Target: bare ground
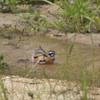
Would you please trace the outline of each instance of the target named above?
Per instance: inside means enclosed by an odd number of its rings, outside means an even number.
[[[7,77],[3,77],[2,80],[4,84],[4,86],[6,90],[6,92],[4,96],[4,91],[0,91],[1,93],[1,95],[3,99],[7,97],[5,97],[6,94],[8,99],[9,100],[41,100],[39,99],[44,100],[81,100],[83,97],[83,100],[86,100],[86,98],[84,98],[84,90],[82,93],[81,87],[80,89],[81,85],[77,85],[76,83],[69,82],[62,80],[64,81],[52,79],[34,79],[36,78],[32,79],[23,78],[16,76],[5,76]],[[87,99],[90,100],[100,100],[100,88],[92,87],[88,87],[87,90]]]
[[[33,79],[23,78],[16,76],[4,76],[2,79],[4,83],[4,88],[5,86],[7,98],[9,98],[9,100],[13,99],[14,100],[33,100],[31,99],[37,100],[41,99],[42,100],[61,100],[81,100],[83,96],[82,91],[79,85],[75,83],[64,81],[52,79],[47,80],[45,79]],[[11,24],[13,25],[18,24],[19,28],[24,25],[25,22],[21,19],[15,14],[2,14],[1,12],[0,17],[0,26],[3,27],[5,26],[2,24]],[[88,87],[88,99],[91,100],[100,100],[100,88],[92,87]],[[79,43],[85,44],[92,45],[91,38],[91,34],[86,35],[84,34],[78,34],[76,38],[76,42]],[[46,11],[48,11],[55,12],[56,10],[55,8],[49,5],[47,6],[45,5],[41,7],[42,11],[40,12],[46,13]],[[100,34],[96,34],[92,33],[92,37],[93,39],[94,45],[98,46],[100,42]],[[69,34],[71,33],[67,34],[67,37],[61,38],[61,40],[64,39],[70,39],[68,40],[73,41],[73,38],[75,34]],[[5,98],[4,92],[2,91],[2,87],[0,87],[1,88],[0,93],[2,98],[3,98],[2,100]],[[54,31],[54,33],[51,33],[50,36],[53,34],[57,34],[58,31]],[[49,18],[47,19],[52,21],[52,19],[51,17],[47,17]],[[58,38],[56,37],[52,36],[54,37],[52,38]]]

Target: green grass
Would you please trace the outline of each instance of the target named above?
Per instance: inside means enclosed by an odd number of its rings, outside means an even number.
[[[66,98],[66,94],[69,93],[67,89],[72,92],[73,91],[75,90],[71,89],[73,90],[70,90],[71,86],[70,82],[74,84],[75,83],[78,85],[76,86],[80,85],[80,90],[82,90],[82,95],[81,99],[84,100],[88,100],[88,87],[90,86],[95,87],[97,83],[98,78],[99,80],[99,75],[96,74],[100,74],[99,73],[97,69],[95,69],[95,63],[94,65],[95,59],[94,61],[95,55],[95,51],[93,47],[91,48],[91,52],[92,56],[91,56],[93,60],[88,62],[93,65],[92,70],[86,70],[87,66],[86,63],[85,63],[81,60],[80,59],[79,55],[80,55],[77,45],[75,43],[75,38],[73,42],[71,45],[70,44],[66,50],[67,54],[66,57],[66,61],[62,68],[58,71],[62,71],[62,72],[58,74],[58,79],[56,81],[52,80],[56,83],[55,84],[54,86],[52,82],[49,78],[49,74],[44,73],[45,75],[44,79],[45,78],[46,78],[48,85],[48,90],[49,88],[50,93],[47,99],[48,100],[50,100],[55,93],[56,100],[59,100],[59,97],[57,96],[59,93],[63,96],[63,100],[67,100],[64,98]],[[35,92],[31,90],[28,86],[29,82],[27,85],[26,80],[25,78],[23,84],[24,82],[23,93],[23,99],[21,100],[24,100],[25,99],[24,94],[25,96],[27,92],[29,96],[29,97],[33,99],[34,97],[38,99],[38,100],[42,100],[42,94],[38,91],[40,91],[39,86],[37,82],[38,79],[32,78],[36,81],[33,81],[33,83],[36,87],[38,92]],[[6,89],[5,88],[3,81],[1,79],[1,84],[0,84],[2,92],[5,96],[4,95],[4,100],[9,100],[8,97],[9,97]],[[33,71],[35,67],[40,67],[37,64],[33,66],[32,66],[30,70],[24,69],[26,74],[25,74],[24,78],[28,77],[31,72],[33,72]],[[41,82],[43,91],[47,88],[47,86],[42,83]],[[60,86],[59,82],[61,83],[61,87],[62,87],[59,91],[56,91],[56,89],[59,85]],[[66,90],[63,89],[63,87],[65,84],[67,85],[68,83],[68,86]],[[65,83],[63,81],[63,74],[64,76],[64,81],[67,81],[67,83]],[[12,94],[12,100],[14,100],[14,96],[13,95],[15,94]],[[93,40],[91,36],[92,45],[93,44]],[[14,91],[14,89],[12,86],[12,91]],[[75,56],[75,60],[73,56],[73,54]],[[75,71],[76,68],[79,71]],[[28,89],[24,88],[27,87],[28,87]],[[75,95],[73,92],[73,96]],[[27,65],[26,67],[28,67]],[[43,67],[42,65],[41,67]],[[89,75],[90,73],[90,77]],[[95,78],[96,76],[96,80]],[[3,98],[2,96],[1,98]],[[81,79],[78,79],[79,78]]]
[[[66,34],[66,30],[70,32],[85,33],[88,31],[89,32],[91,32],[91,26],[94,21],[95,16],[97,15],[100,9],[100,5],[99,5],[93,10],[94,9],[90,8],[92,6],[90,5],[95,6],[95,4],[93,4],[91,0],[73,0],[73,4],[69,2],[66,0],[60,0],[60,5],[55,4],[50,2],[51,1],[46,0],[42,0],[46,2],[47,2],[52,5],[56,7],[59,11],[60,9],[60,13],[57,15],[51,14],[56,17],[54,18],[57,18],[57,22],[52,23],[50,22],[51,24],[61,31]]]
[[[24,73],[23,77],[25,78],[30,77],[34,79],[33,83],[31,84],[34,84],[37,90],[37,92],[30,89],[27,83],[26,84],[26,79],[24,79],[24,84],[22,96],[23,97],[22,100],[24,100],[27,92],[30,97],[30,98],[34,99],[34,95],[37,99],[38,100],[42,100],[42,95],[40,92],[40,88],[37,81],[40,77],[42,81],[43,81],[42,77],[46,79],[44,80],[47,81],[48,85],[47,87],[45,83],[42,83],[42,93],[46,93],[43,91],[49,92],[48,98],[45,100],[49,100],[53,97],[54,93],[56,97],[56,100],[59,100],[58,94],[62,95],[63,99],[64,100],[66,100],[66,95],[69,91],[73,92],[74,91],[71,86],[71,83],[75,84],[78,86],[80,86],[80,89],[82,92],[81,100],[88,100],[88,87],[90,86],[94,88],[95,87],[100,87],[100,71],[98,67],[97,69],[96,60],[97,62],[99,61],[94,59],[98,56],[99,52],[96,52],[96,50],[94,47],[93,38],[91,34],[91,41],[92,47],[84,48],[82,48],[80,44],[79,46],[75,43],[76,37],[78,35],[76,35],[72,43],[69,44],[68,45],[66,40],[64,43],[61,43],[61,41],[51,39],[51,40],[47,38],[47,39],[40,37],[36,38],[35,36],[29,39],[35,40],[31,42],[33,43],[32,47],[33,49],[33,45],[40,45],[40,43],[37,43],[37,40],[45,44],[43,45],[48,45],[48,44],[52,46],[51,44],[55,43],[60,45],[54,48],[58,53],[58,57],[56,58],[59,63],[51,66],[53,68],[58,68],[54,75],[58,75],[54,77],[53,74],[50,78],[50,73],[46,74],[46,71],[49,71],[47,70],[43,70],[43,68],[48,68],[46,67],[50,65],[44,66],[40,65],[42,66],[37,65],[38,62],[30,68],[28,70],[29,65],[28,67],[26,63],[24,70],[23,68],[18,74],[15,75],[20,75]],[[75,5],[69,3],[65,0],[60,0],[62,6],[57,5],[46,0],[43,0],[53,5],[59,9],[60,10],[62,10],[62,12],[58,17],[59,17],[63,19],[59,21],[59,18],[58,18],[58,22],[54,23],[50,23],[51,26],[51,24],[53,25],[64,33],[66,33],[66,27],[72,32],[77,32],[77,34],[81,32],[86,32],[84,31],[89,30],[91,24],[95,18],[95,16],[100,8],[98,4],[96,5],[98,5],[97,9],[95,9],[94,13],[88,8],[88,4],[90,4],[90,1],[88,0],[74,0]],[[20,13],[20,17],[29,22],[34,30],[38,31],[44,31],[48,25],[46,19],[45,19],[39,15],[41,14],[36,12],[35,13],[33,17],[33,22],[30,20],[29,19],[31,15],[29,14],[31,13],[21,14]],[[2,75],[0,78],[0,100],[9,100],[9,95],[8,91],[5,87],[4,83],[2,80]],[[8,64],[4,63],[4,57],[2,56],[0,56],[0,71],[2,71],[1,67],[2,68],[8,68]],[[38,67],[42,68],[43,73],[41,74],[41,72],[37,72],[40,74],[39,78],[38,76],[33,75],[33,72],[37,66],[38,69]],[[9,70],[10,72],[9,76],[13,77],[12,76],[12,73],[14,73],[14,70]],[[60,84],[62,88],[60,90],[56,91],[56,87],[57,89]],[[64,84],[66,86],[68,83],[68,87],[65,89],[63,89]],[[98,25],[98,20],[97,22],[95,21],[97,27],[97,31],[99,29],[97,23]],[[26,42],[21,45],[27,45],[28,41],[27,39],[27,42]],[[14,96],[12,93],[11,99],[14,100]],[[86,56],[79,56],[83,54],[89,54]],[[85,17],[86,22],[84,25],[83,21]],[[14,91],[13,84],[12,86],[12,91]],[[64,59],[63,63],[59,62]],[[56,78],[56,80],[50,79],[51,78]],[[41,26],[39,28],[38,25],[40,23]],[[93,13],[90,16],[89,12]],[[35,19],[39,20],[39,23],[38,21],[35,21]],[[85,59],[90,59],[90,61],[89,61]],[[13,41],[12,39],[12,42],[15,42],[15,40]],[[53,80],[54,82],[56,84],[53,84]],[[48,90],[45,89],[48,87]],[[73,93],[73,97],[75,94]],[[42,19],[43,23],[41,21]],[[8,55],[7,55],[8,57],[10,56]],[[55,69],[51,70],[54,71],[54,70]],[[62,50],[64,49],[65,51]],[[16,59],[16,54],[15,57]],[[99,62],[98,65],[99,67]],[[14,66],[17,67],[19,66]],[[42,74],[44,75],[43,77]],[[25,88],[27,87],[28,89]],[[2,95],[3,93],[3,97]]]
[[[95,48],[94,49],[92,35],[91,36],[91,41],[92,47],[83,45],[84,44],[79,45],[75,43],[75,39],[77,38],[74,38],[73,42],[69,44],[65,41],[60,41],[55,39],[51,39],[42,37],[38,37],[36,36],[30,37],[29,42],[28,40],[23,43],[21,41],[20,45],[24,45],[22,46],[22,49],[25,44],[26,46],[30,44],[30,40],[34,40],[32,41],[32,49],[34,44],[39,45],[41,45],[37,43],[38,40],[43,43],[42,44],[46,45],[45,49],[49,44],[48,49],[50,45],[51,47],[53,43],[55,44],[59,44],[59,45],[53,48],[57,53],[56,63],[57,62],[59,63],[49,66],[51,65],[47,65],[41,66],[43,65],[37,65],[37,64],[31,67],[28,65],[23,64],[24,67],[25,65],[25,68],[22,68],[22,65],[20,64],[13,66],[10,67],[10,74],[7,74],[11,76],[13,75],[18,75],[22,76],[26,78],[26,77],[30,78],[30,77],[34,79],[34,77],[36,77],[36,81],[39,77],[42,81],[42,77],[46,79],[47,79],[47,83],[49,84],[50,93],[48,99],[48,100],[55,94],[59,94],[59,92],[55,91],[56,87],[59,86],[58,81],[55,82],[55,85],[52,84],[52,81],[50,81],[50,78],[56,78],[56,79],[61,81],[62,86],[64,85],[63,80],[67,81],[66,85],[67,84],[69,84],[69,91],[71,87],[70,82],[75,83],[76,83],[78,87],[79,84],[82,91],[82,95],[81,99],[84,100],[88,100],[88,96],[87,98],[88,92],[88,88],[89,86],[93,87],[93,88],[97,86],[98,87],[100,86],[100,82],[99,78],[100,74],[96,64],[94,63],[99,61],[94,59],[97,57],[98,57],[99,52],[100,51]],[[28,93],[29,96],[34,94],[38,99],[39,100],[41,100],[42,96],[43,95],[39,92],[39,88],[38,84],[33,82],[34,86],[35,84],[38,90],[38,93],[35,93],[30,89],[26,91],[25,87],[24,89],[23,87],[23,99],[25,93]],[[4,89],[3,81],[2,83],[1,86],[2,87],[1,89],[4,95],[6,95],[5,100],[8,98],[8,95],[4,93],[8,90]],[[63,100],[66,98],[66,91],[68,90],[63,90],[63,87],[60,92],[60,93],[63,97]],[[16,58],[16,55],[12,55],[14,51],[13,50],[12,54],[3,54],[7,56],[6,57],[5,59],[12,57]],[[37,72],[37,76],[36,76],[32,73],[35,71],[40,71],[38,72]],[[3,60],[4,59],[2,55],[1,57],[1,64]],[[82,54],[87,54],[88,55],[84,57],[84,55],[82,57]],[[13,68],[18,69],[18,72],[15,74],[16,70]],[[8,47],[1,47],[1,48],[2,51],[2,48],[8,49],[6,48]],[[9,41],[11,42],[15,41],[14,39],[12,40]],[[53,73],[50,77],[51,72],[54,72],[54,75]],[[44,89],[47,87],[43,84]],[[49,73],[48,72],[47,74],[48,70],[52,70]],[[26,88],[27,84],[27,83],[24,83]],[[57,100],[59,100],[59,97],[56,97]],[[62,59],[63,63],[60,62]],[[14,89],[15,88],[12,88],[12,92]],[[28,55],[26,54],[26,56],[30,56]],[[52,69],[48,68],[51,67]],[[22,40],[24,38],[23,36]],[[88,60],[89,58],[90,60],[90,61]],[[11,62],[10,62],[11,64],[13,63]],[[37,69],[37,70],[35,69],[36,67]],[[58,69],[57,70],[57,71],[54,70]],[[99,62],[98,65],[99,67]],[[44,69],[47,68],[49,69]],[[12,98],[13,100],[13,95]],[[39,74],[41,75],[38,75]],[[72,90],[73,92],[73,89]]]

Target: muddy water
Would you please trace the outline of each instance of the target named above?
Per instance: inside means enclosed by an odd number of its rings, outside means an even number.
[[[94,62],[98,62],[98,66],[100,65],[99,61],[100,59],[100,49],[96,47],[94,47],[94,49],[90,46],[85,45],[81,44],[75,44],[72,49],[70,56],[69,57],[70,50],[71,52],[72,43],[71,43],[66,40],[60,41],[62,40],[53,39],[49,37],[36,36],[28,37],[22,37],[21,41],[18,43],[20,37],[16,36],[11,39],[3,38],[5,37],[0,37],[0,55],[4,55],[5,61],[6,62],[10,65],[9,70],[8,69],[4,70],[3,74],[6,75],[18,75],[24,77],[29,71],[31,69],[33,65],[32,63],[28,61],[24,62],[17,62],[21,59],[29,59],[31,58],[31,54],[33,51],[33,49],[38,47],[39,46],[40,46],[45,50],[47,51],[52,50],[56,51],[56,59],[54,64],[48,65],[50,64],[44,65],[36,65],[36,66],[31,72],[28,76],[29,77],[34,78],[32,77],[41,78],[45,78],[43,77],[50,78],[54,78],[67,79],[73,81],[81,80],[83,73],[91,83],[94,80],[92,80],[94,76],[93,75],[93,71],[95,74],[95,79],[96,83],[97,81],[100,76],[100,71],[99,67],[92,65],[94,64],[93,61],[94,59]],[[95,71],[92,69],[96,69]],[[18,44],[16,47],[17,42]]]

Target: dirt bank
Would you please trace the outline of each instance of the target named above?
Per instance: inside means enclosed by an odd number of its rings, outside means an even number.
[[[4,100],[6,94],[8,100],[14,99],[12,100],[33,100],[31,99],[38,100],[57,100],[81,100],[82,98],[82,90],[80,87],[80,85],[75,83],[53,79],[52,78],[47,80],[46,79],[42,79],[32,78],[34,79],[23,78],[16,76],[6,76],[2,78],[2,79],[4,83],[4,87],[6,91],[7,92],[2,91],[2,87],[0,87],[1,96]],[[11,42],[11,40],[3,41],[2,39],[1,44],[1,45],[5,46],[6,49],[3,49],[3,46],[1,50],[5,55],[6,61],[7,59],[9,63],[13,65],[13,63],[17,65],[19,63],[15,63],[16,61],[22,57],[27,58],[25,57],[30,57],[30,53],[34,47],[37,47],[37,45],[43,45],[44,47],[44,44],[42,44],[42,39],[40,42],[34,43],[34,46],[30,39],[29,41],[31,42],[24,42],[26,41],[23,38],[23,42],[24,43],[19,45],[21,49],[18,48],[16,49],[12,46],[11,45],[13,45],[15,41],[19,41],[15,39],[13,43],[12,41],[13,44],[9,44],[7,45],[7,43]],[[2,24],[10,24],[13,26],[17,24],[19,29],[23,28],[27,23],[25,21],[18,17],[18,14],[4,14],[0,13],[0,27],[4,28],[4,25]],[[78,34],[76,37],[76,43],[91,45],[92,45],[91,34]],[[59,47],[60,41],[59,43],[54,41],[55,43],[55,44],[46,41],[44,42],[47,42],[45,48],[48,50],[52,48],[56,50],[56,51],[58,50],[58,55],[56,59],[57,59],[56,61],[59,62],[58,60],[61,56],[62,58],[66,58],[65,55],[60,53],[63,52],[63,48],[61,46],[59,51],[58,48],[54,48],[56,44],[56,47]],[[100,100],[100,88],[98,88],[88,87],[88,99],[91,100]],[[58,31],[56,30],[52,30],[49,34],[50,37],[53,38],[57,38],[57,39],[73,41],[74,38],[76,34],[72,33],[68,33],[67,36],[63,35],[62,37],[53,36],[53,34],[57,35],[58,33]],[[40,7],[40,11],[44,13],[43,14],[49,11],[54,12],[57,10],[52,6],[50,5],[42,5],[44,6]],[[94,44],[94,45],[98,46],[100,42],[100,34],[94,34],[93,32],[92,36]],[[21,68],[22,64],[21,66],[17,66],[16,69],[19,73],[19,70],[24,70],[22,69]],[[48,20],[54,21],[53,17],[47,16]],[[51,71],[51,73],[49,70],[49,76],[54,70],[54,66]],[[97,62],[99,66],[100,64],[100,62],[98,61]],[[7,58],[6,59],[6,54],[9,57]],[[40,71],[39,67],[36,68]],[[32,45],[30,47],[29,43]],[[86,52],[86,57],[88,56]],[[11,57],[14,55],[14,58]],[[42,69],[41,66],[40,66],[41,70]],[[23,66],[25,66],[24,63]],[[49,47],[48,45],[49,43]],[[60,57],[58,56],[60,55]],[[8,47],[8,50],[7,48]]]

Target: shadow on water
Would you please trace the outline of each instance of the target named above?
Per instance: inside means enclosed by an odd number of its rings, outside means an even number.
[[[0,46],[1,52],[1,54],[4,55],[5,60],[10,66],[9,70],[5,70],[4,73],[6,75],[18,75],[24,77],[29,71],[32,68],[33,64],[29,62],[31,61],[21,62],[17,62],[18,60],[23,59],[30,59],[32,53],[34,48],[37,48],[38,46],[42,46],[43,49],[47,51],[52,50],[56,51],[57,54],[56,57],[55,63],[50,65],[49,64],[43,65],[41,65],[37,64],[36,66],[31,72],[28,76],[28,77],[33,78],[33,77],[40,78],[54,78],[65,79],[73,81],[80,81],[81,79],[81,74],[84,70],[85,75],[88,76],[87,78],[90,82],[91,83],[93,76],[92,78],[93,70],[93,61],[95,62],[99,62],[100,58],[100,49],[95,47],[94,49],[90,46],[85,45],[81,44],[75,44],[72,50],[70,57],[69,54],[69,50],[72,44],[66,40],[60,41],[62,40],[52,39],[48,37],[37,36],[33,36],[28,38],[24,37],[22,39],[18,45],[16,49],[16,46],[14,45],[8,45],[11,44],[15,44],[18,42],[18,38],[10,39],[12,40],[0,38],[0,42],[1,48]],[[96,70],[95,69],[96,76],[95,80],[96,82],[100,75],[100,69],[96,65],[96,67],[94,66]],[[98,63],[98,66],[100,65],[100,63]],[[69,57],[69,59],[67,59],[68,57]],[[94,58],[93,56],[94,54]]]

